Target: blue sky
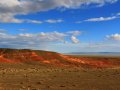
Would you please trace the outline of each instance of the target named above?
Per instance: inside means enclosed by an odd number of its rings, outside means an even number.
[[[0,47],[3,48],[18,48],[39,49],[52,51],[55,51],[64,53],[71,52],[119,52],[120,50],[120,45],[119,47],[120,41],[120,1],[118,0],[85,0],[87,1],[80,0],[59,0],[61,1],[55,0],[12,0],[10,3],[9,0],[3,0],[5,1],[0,1],[0,13],[1,11],[0,20]]]

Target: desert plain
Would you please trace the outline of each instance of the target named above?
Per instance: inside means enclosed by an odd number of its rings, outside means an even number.
[[[63,55],[58,53],[52,52],[41,51],[25,50],[13,50],[9,49],[5,50],[2,49],[0,52],[1,52],[0,63],[0,90],[120,90],[120,58],[118,55],[117,57],[111,56],[79,56]]]

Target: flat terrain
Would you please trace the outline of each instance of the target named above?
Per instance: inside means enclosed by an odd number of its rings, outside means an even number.
[[[79,67],[70,68],[60,67],[56,67],[44,65],[36,64],[16,64],[4,63],[0,63],[0,90],[120,90],[120,69],[91,69]]]
[[[53,52],[44,51],[36,50],[28,50],[24,49],[20,50],[16,49],[0,49],[0,90],[120,90],[120,57],[106,56],[82,56],[76,55],[78,56],[64,55],[59,53]]]

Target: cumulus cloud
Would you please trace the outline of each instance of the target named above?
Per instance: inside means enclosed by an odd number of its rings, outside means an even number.
[[[0,15],[0,22],[5,23],[22,23],[23,21],[23,20],[15,18],[14,17],[12,13],[2,13],[0,9],[1,14]]]
[[[5,14],[0,14],[0,23],[26,23],[24,22],[28,23],[32,23],[41,24],[43,22],[41,21],[35,20],[31,20],[19,19],[15,18],[13,14],[11,13],[3,13]]]
[[[78,37],[82,32],[78,30],[73,30],[75,31],[68,31],[67,34],[71,35],[71,39],[72,43],[76,44],[80,43],[79,39],[77,39],[77,35]]]
[[[75,36],[71,36],[71,39],[74,44],[76,44],[80,42]]]
[[[113,40],[119,40],[120,42],[120,34],[117,33],[115,34],[105,36],[108,38],[106,39]]]
[[[58,43],[63,43],[67,42],[66,38],[70,38],[68,39],[72,40],[73,43],[77,43],[80,41],[74,36],[70,37],[72,36],[66,32],[67,33],[56,32],[58,31],[50,32],[40,32],[36,34],[26,33],[17,34],[15,35],[4,32],[1,31],[0,34],[0,47],[4,47],[13,48],[11,47],[16,48],[29,48],[27,47],[34,49],[32,48],[36,48],[43,49],[44,46],[49,46],[49,44]]]
[[[1,0],[0,3],[0,13],[1,11],[0,17],[0,21],[4,23],[6,22],[6,23],[10,22],[19,23],[23,22],[25,20],[21,20],[14,17],[17,15],[26,15],[30,13],[34,13],[44,11],[46,11],[57,8],[78,8],[84,5],[96,4],[97,5],[102,6],[106,3],[110,3],[111,4],[116,2],[119,0],[10,0],[12,1],[8,0]],[[35,21],[34,21],[35,23],[37,22]]]

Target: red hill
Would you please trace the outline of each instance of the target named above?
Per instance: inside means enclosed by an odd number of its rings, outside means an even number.
[[[54,52],[43,51],[39,50],[35,50],[21,49],[23,50],[15,49],[0,49],[0,62],[3,63],[29,63],[27,64],[34,62],[38,62],[50,65],[60,66],[64,66],[73,67],[71,66],[78,67],[90,67],[101,68],[118,67],[120,66],[120,58],[116,57],[86,57],[88,56],[82,57],[84,56],[78,57],[65,55]]]

